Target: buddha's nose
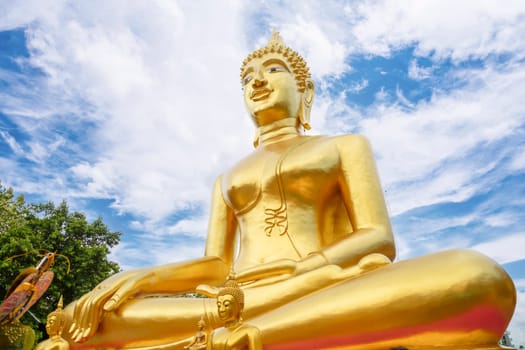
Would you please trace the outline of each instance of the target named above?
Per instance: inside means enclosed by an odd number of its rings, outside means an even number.
[[[267,84],[267,80],[261,75],[259,75],[253,79],[253,87],[255,88],[259,88]]]

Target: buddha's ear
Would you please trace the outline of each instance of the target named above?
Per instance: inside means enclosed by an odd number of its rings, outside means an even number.
[[[315,93],[315,87],[313,82],[310,78],[305,81],[305,90],[302,95],[301,102],[298,113],[298,118],[300,123],[306,131],[311,129],[310,123],[309,125],[311,108],[312,106]]]
[[[257,129],[256,128],[255,133],[253,143],[254,148],[257,148],[259,144],[259,130]]]

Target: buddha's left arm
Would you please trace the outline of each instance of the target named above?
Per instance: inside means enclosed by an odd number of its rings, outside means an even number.
[[[395,249],[392,229],[371,148],[366,138],[359,135],[345,135],[334,138],[340,155],[340,171],[339,184],[342,195],[352,226],[353,230],[341,239],[323,248],[320,252],[329,263],[345,267],[357,264],[362,257],[374,253],[380,253],[393,260],[395,256]]]

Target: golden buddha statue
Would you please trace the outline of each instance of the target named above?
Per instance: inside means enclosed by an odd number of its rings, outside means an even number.
[[[68,319],[67,337],[73,348],[183,349],[193,333],[193,326],[204,314],[206,324],[213,328],[222,323],[213,298],[176,298],[177,293],[196,290],[214,297],[233,266],[245,298],[244,319],[260,331],[265,349],[348,349],[439,346],[468,348],[497,347],[497,343],[507,326],[513,313],[516,296],[513,282],[501,267],[487,257],[469,250],[453,250],[394,263],[395,253],[394,239],[371,149],[366,139],[360,135],[324,136],[306,136],[314,94],[314,87],[306,62],[293,50],[285,45],[276,32],[266,46],[250,54],[242,64],[241,73],[245,104],[256,126],[256,150],[217,178],[213,191],[205,257],[180,263],[123,272],[113,276],[66,308]],[[156,294],[170,294],[174,297],[147,298]]]
[[[198,331],[195,336],[191,339],[190,343],[184,346],[184,349],[195,350],[205,350],[207,347],[208,340],[208,336],[206,332],[205,331],[205,323],[203,319],[201,318],[198,323]]]
[[[49,336],[48,339],[38,344],[35,350],[67,350],[70,348],[68,342],[62,337],[62,333],[65,325],[65,316],[63,308],[63,299],[61,295],[58,304],[57,309],[49,314],[47,317],[46,327],[46,331]]]
[[[206,350],[232,350],[236,349],[243,350],[262,350],[262,345],[260,331],[255,327],[251,325],[243,323],[242,314],[244,306],[244,293],[233,278],[229,278],[226,282],[224,287],[219,290],[217,297],[217,305],[219,317],[224,324],[224,326],[213,331],[208,342]]]

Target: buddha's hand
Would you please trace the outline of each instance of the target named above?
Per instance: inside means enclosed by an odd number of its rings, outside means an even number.
[[[298,261],[290,259],[281,259],[255,266],[241,271],[236,274],[237,281],[242,282],[246,282],[269,278],[278,279],[279,277],[286,278],[295,275],[299,275],[309,271],[311,271],[326,265],[329,264],[322,254],[313,253]]]
[[[358,263],[358,267],[360,268],[361,273],[368,272],[374,270],[383,266],[391,264],[391,260],[386,256],[382,254],[378,253],[372,253],[367,255],[360,259]]]
[[[299,275],[319,268],[326,265],[330,265],[328,261],[322,253],[315,252],[310,254],[296,263],[296,268],[293,274]]]
[[[241,283],[254,281],[267,278],[286,275],[287,276],[294,274],[297,268],[297,262],[291,259],[280,259],[271,262],[265,263],[248,268],[240,271],[235,274],[236,280]]]
[[[90,292],[84,295],[77,301],[75,305],[72,324],[69,330],[72,339],[76,342],[82,342],[94,335],[105,312],[110,312],[116,310],[123,302],[139,293],[145,284],[149,283],[154,278],[154,274],[150,271],[146,270],[131,270],[114,275],[102,282]]]

